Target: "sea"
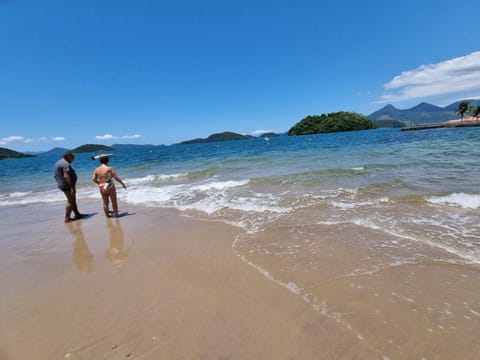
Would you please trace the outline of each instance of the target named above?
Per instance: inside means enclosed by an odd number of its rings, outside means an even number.
[[[127,190],[117,187],[121,211],[131,206],[173,208],[185,215],[201,219],[226,222],[243,230],[232,242],[232,251],[267,278],[299,296],[321,315],[354,332],[357,340],[377,351],[379,358],[444,359],[450,358],[473,359],[480,355],[478,336],[480,327],[480,127],[403,131],[399,129],[381,129],[290,137],[286,135],[237,141],[133,148],[114,151],[110,163],[127,185]],[[64,196],[56,187],[53,177],[53,166],[58,157],[39,156],[31,158],[0,160],[0,208],[65,202]],[[98,190],[90,179],[97,162],[91,160],[92,153],[79,153],[73,165],[79,177],[77,190],[78,202],[100,201]]]

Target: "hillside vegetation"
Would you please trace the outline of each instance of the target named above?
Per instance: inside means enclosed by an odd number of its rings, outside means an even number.
[[[223,141],[242,140],[249,139],[255,137],[248,135],[243,135],[232,132],[222,132],[224,133],[219,133],[213,134],[206,138],[199,138],[182,142],[179,144],[192,144],[199,143],[218,142]]]
[[[76,153],[91,152],[101,151],[105,150],[110,151],[115,149],[113,148],[108,146],[95,144],[86,144],[81,146],[80,146],[72,150],[72,152]]]
[[[18,152],[5,148],[0,148],[0,160],[11,158],[18,158],[33,157],[33,155],[26,154]]]
[[[341,111],[333,113],[318,115],[309,115],[296,124],[288,131],[288,135],[292,136],[336,132],[353,131],[360,130],[373,129],[376,127],[372,121],[363,115],[357,113]]]

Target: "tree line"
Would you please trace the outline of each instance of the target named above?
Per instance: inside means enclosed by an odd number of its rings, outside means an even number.
[[[460,115],[461,117],[461,121],[463,121],[465,115],[472,115],[477,121],[480,116],[480,105],[475,106],[471,106],[469,102],[465,100],[460,103],[458,108],[455,112],[455,113]]]
[[[368,118],[360,114],[351,112],[340,111],[333,113],[317,115],[309,115],[293,126],[288,132],[289,136],[326,133],[372,129],[376,128],[375,124]]]

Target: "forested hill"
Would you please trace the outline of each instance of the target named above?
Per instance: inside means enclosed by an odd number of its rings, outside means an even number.
[[[288,135],[292,136],[336,132],[352,131],[361,130],[373,129],[376,127],[372,121],[363,115],[357,113],[341,111],[333,113],[318,115],[311,115],[306,117],[296,124],[288,131]]]
[[[26,154],[14,151],[6,148],[1,148],[0,146],[0,160],[11,158],[18,158],[33,157],[33,155]]]
[[[89,152],[104,151],[109,151],[114,150],[112,147],[103,145],[93,144],[87,144],[80,146],[72,150],[72,152],[77,153]]]
[[[187,144],[202,143],[215,142],[224,141],[239,140],[243,140],[247,139],[254,138],[254,136],[247,135],[243,135],[232,132],[221,132],[223,133],[219,133],[213,134],[206,138],[199,138],[182,142],[179,144]]]

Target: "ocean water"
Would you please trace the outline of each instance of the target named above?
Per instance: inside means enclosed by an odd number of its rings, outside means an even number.
[[[116,151],[110,162],[128,185],[128,190],[118,189],[120,208],[126,211],[131,203],[137,206],[175,208],[190,216],[227,222],[246,230],[232,242],[232,251],[268,278],[300,296],[317,311],[355,333],[358,341],[378,352],[379,358],[471,358],[480,353],[480,346],[475,336],[480,329],[480,159],[480,127],[402,132],[398,128],[292,137],[286,136],[217,143],[163,146],[152,148]],[[52,174],[56,157],[41,157],[0,161],[0,207],[26,206],[33,203],[64,203],[63,194],[56,189]],[[78,154],[73,164],[79,176],[78,202],[100,201],[98,191],[89,178],[97,164],[87,154]],[[423,345],[412,352],[404,349],[412,335]]]
[[[362,222],[366,226],[394,231],[401,220],[406,222],[438,225],[453,237],[474,234],[478,230],[475,219],[460,215],[465,212],[475,213],[480,206],[480,128],[464,129],[440,129],[411,132],[388,129],[294,137],[285,136],[261,139],[203,144],[163,146],[147,149],[115,151],[111,163],[129,186],[128,191],[119,191],[120,202],[148,206],[171,207],[194,213],[201,217],[220,219],[238,224],[249,231],[254,231],[274,222]],[[51,173],[57,157],[40,156],[33,158],[4,160],[0,162],[0,207],[64,201],[63,195],[57,190]],[[99,199],[98,191],[89,179],[98,162],[90,159],[91,153],[79,154],[73,164],[79,176],[78,200]],[[477,251],[469,250],[464,253],[467,261],[480,262]],[[401,211],[406,219],[391,218],[389,211]]]

